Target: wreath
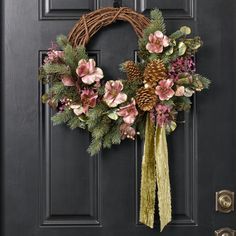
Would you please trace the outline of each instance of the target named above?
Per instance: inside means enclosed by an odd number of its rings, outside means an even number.
[[[88,130],[91,134],[92,140],[88,149],[91,156],[95,155],[103,148],[109,148],[114,144],[120,144],[122,140],[127,138],[135,140],[138,136],[145,139],[142,167],[140,210],[140,221],[153,229],[154,222],[155,200],[157,192],[161,231],[171,220],[171,199],[166,134],[170,133],[175,130],[177,117],[179,112],[191,110],[191,97],[196,93],[208,88],[210,81],[196,72],[194,55],[202,45],[200,37],[189,37],[191,29],[185,25],[167,37],[164,20],[160,10],[152,10],[150,20],[143,15],[128,8],[103,8],[83,16],[73,28],[67,37],[62,35],[57,37],[57,44],[53,44],[49,50],[39,73],[39,77],[42,82],[49,85],[48,91],[42,95],[42,100],[57,112],[51,117],[54,125],[65,123],[72,129],[80,128]],[[112,23],[117,20],[128,21],[132,26],[139,38],[139,63],[129,60],[122,63],[120,69],[126,74],[124,79],[105,81],[103,71],[96,63],[94,59],[88,57],[85,46],[96,32],[103,27]]]

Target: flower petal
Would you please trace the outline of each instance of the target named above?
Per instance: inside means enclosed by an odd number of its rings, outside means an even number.
[[[159,38],[163,38],[164,36],[162,32],[160,31],[156,31],[154,34],[155,36]]]
[[[90,74],[94,73],[96,65],[96,63],[94,59],[89,59],[88,64],[89,74]]]
[[[92,75],[87,75],[81,78],[83,82],[83,83],[91,85],[89,84],[91,84],[95,82],[96,78],[95,74],[90,74]]]
[[[122,103],[126,101],[127,99],[127,95],[124,93],[119,93],[117,97],[116,97],[114,102],[118,104],[117,105]]]
[[[163,41],[163,46],[165,47],[169,46],[169,38],[166,36],[164,36]]]

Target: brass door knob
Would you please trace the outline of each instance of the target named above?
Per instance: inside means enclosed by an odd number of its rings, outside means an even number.
[[[222,208],[227,209],[231,207],[232,205],[232,200],[230,196],[225,194],[224,194],[220,196],[218,200],[220,205],[221,205]]]
[[[229,213],[233,211],[234,211],[234,192],[227,190],[221,190],[223,191],[216,192],[216,211],[218,211],[222,213]],[[226,234],[225,236],[227,236]]]
[[[235,236],[236,235],[236,231],[229,228],[222,228],[220,229],[215,231],[215,236]]]

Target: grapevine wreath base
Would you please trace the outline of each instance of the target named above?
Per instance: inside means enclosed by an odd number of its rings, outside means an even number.
[[[160,10],[151,11],[151,20],[140,14],[128,8],[103,8],[83,16],[73,28],[68,36],[58,36],[57,43],[50,48],[39,73],[39,77],[42,82],[49,85],[50,89],[42,96],[42,101],[56,111],[51,120],[55,125],[65,123],[72,129],[82,128],[91,133],[92,139],[88,152],[93,156],[103,148],[109,148],[114,144],[120,144],[122,140],[127,138],[134,139],[138,136],[145,138],[142,165],[141,194],[140,205],[140,221],[153,229],[154,221],[155,201],[157,189],[158,204],[161,230],[171,221],[171,199],[166,134],[175,130],[178,112],[188,111],[191,107],[191,98],[195,93],[209,87],[210,81],[196,72],[194,56],[203,43],[199,37],[188,37],[191,33],[191,29],[186,26],[167,36],[165,24]],[[139,39],[139,51],[140,63],[129,60],[122,63],[120,67],[125,75],[124,79],[105,81],[102,69],[96,66],[96,62],[87,56],[85,46],[94,34],[103,27],[111,24],[118,20],[126,21],[131,24]]]

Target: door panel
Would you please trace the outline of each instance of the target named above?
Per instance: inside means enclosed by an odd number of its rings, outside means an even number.
[[[138,222],[141,161],[143,149],[142,141],[125,141],[120,145],[103,151],[93,158],[89,157],[86,150],[91,139],[85,130],[70,130],[64,126],[52,126],[50,119],[51,113],[49,108],[41,104],[40,96],[47,88],[36,80],[38,68],[42,63],[51,41],[59,34],[67,34],[74,24],[82,15],[102,7],[112,6],[113,0],[7,0],[2,3],[3,22],[2,39],[5,47],[2,56],[1,111],[2,147],[2,236],[9,236],[100,236],[129,236],[149,236],[158,234],[158,216],[156,222],[156,228],[152,231]],[[161,235],[176,236],[184,235],[203,236],[214,235],[214,230],[225,226],[235,228],[236,213],[226,214],[216,213],[214,209],[215,202],[214,193],[222,189],[236,190],[235,135],[235,95],[234,68],[235,50],[234,39],[236,27],[231,26],[236,23],[236,1],[211,0],[207,1],[201,0],[123,0],[123,6],[128,6],[148,16],[152,8],[161,8],[165,17],[169,34],[183,24],[191,27],[194,35],[201,35],[205,45],[196,58],[197,65],[199,72],[208,76],[213,82],[210,90],[193,98],[193,108],[179,117],[177,130],[168,139],[173,205],[173,220]],[[121,78],[122,74],[119,70],[119,64],[125,60],[132,59],[137,60],[137,38],[130,25],[123,22],[118,22],[97,33],[87,47],[89,55],[94,58],[103,70],[107,80]]]

